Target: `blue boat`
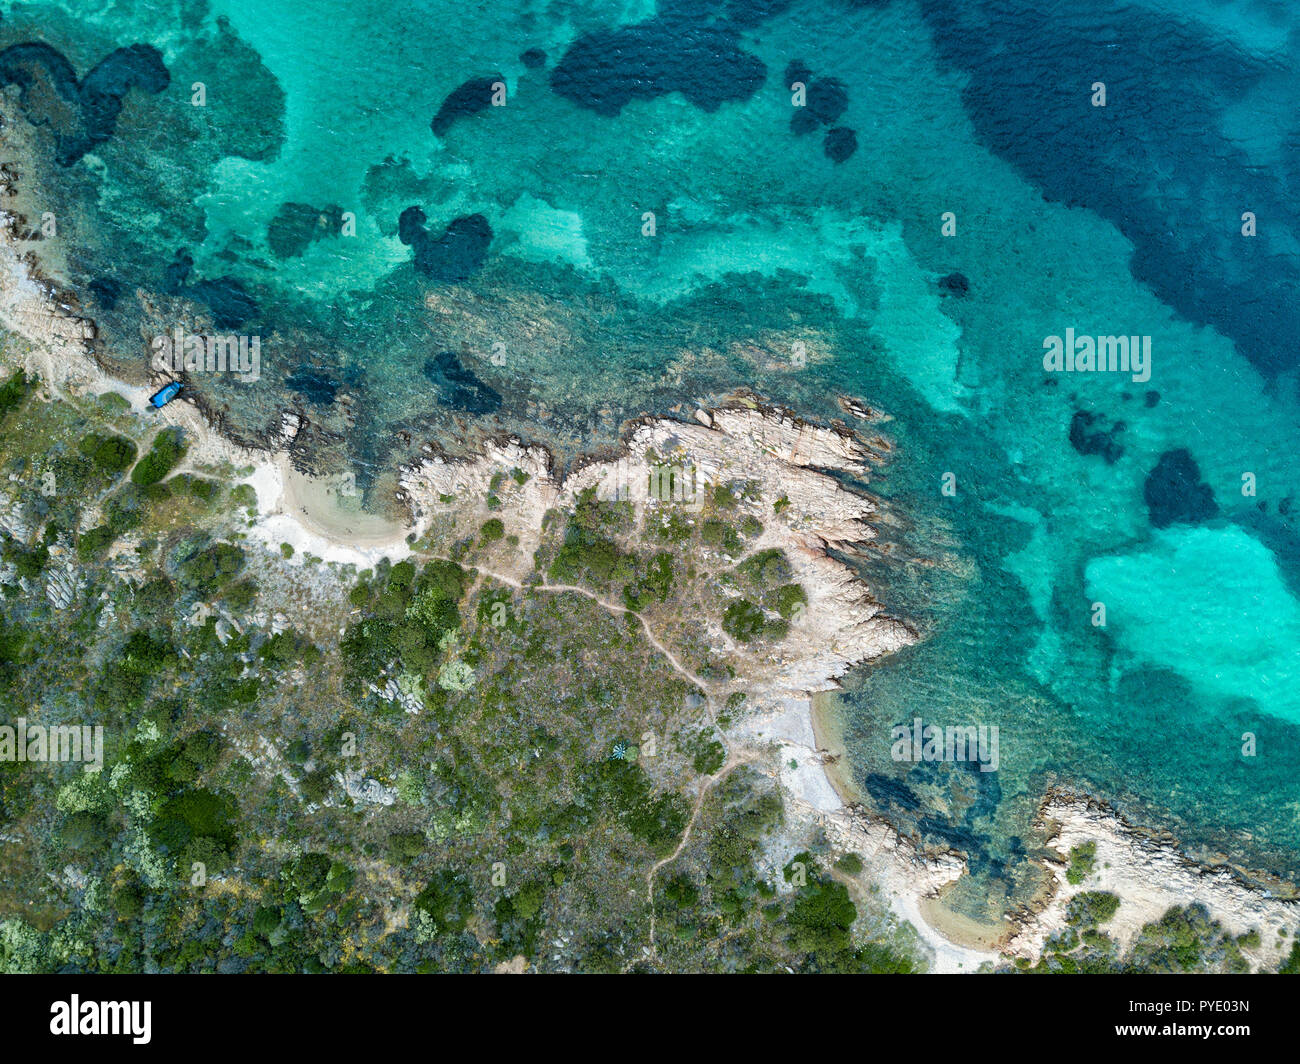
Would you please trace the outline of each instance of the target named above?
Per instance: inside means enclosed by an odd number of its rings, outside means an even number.
[[[150,398],[150,403],[156,408],[161,408],[173,399],[178,394],[182,387],[180,382],[173,381],[167,384]]]

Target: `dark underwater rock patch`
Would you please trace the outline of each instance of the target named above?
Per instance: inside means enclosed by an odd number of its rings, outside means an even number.
[[[339,381],[324,371],[314,367],[302,366],[286,379],[286,387],[300,394],[310,402],[319,406],[327,406],[333,403],[339,387]]]
[[[258,304],[235,278],[224,276],[215,279],[201,281],[185,290],[184,295],[208,306],[213,315],[214,325],[220,329],[238,328],[258,316]]]
[[[212,313],[215,327],[222,329],[237,328],[258,316],[259,309],[255,300],[234,277],[224,276],[189,284],[188,280],[193,270],[193,256],[181,249],[165,271],[164,291],[171,295],[180,296],[206,305]]]
[[[492,85],[505,80],[500,73],[468,79],[447,95],[431,122],[431,129],[436,136],[443,137],[455,122],[462,118],[472,116],[491,107]]]
[[[761,60],[741,48],[734,30],[685,15],[671,15],[635,25],[590,33],[575,41],[549,75],[552,90],[577,105],[608,117],[616,116],[626,104],[636,99],[652,99],[678,91],[703,112],[715,112],[724,102],[749,99],[763,83],[767,71]]]
[[[445,351],[426,361],[422,368],[423,375],[441,389],[443,398],[448,405],[472,414],[484,414],[493,412],[500,408],[502,401],[501,394],[485,383],[466,367],[453,352]]]
[[[1153,527],[1164,528],[1175,523],[1195,523],[1215,517],[1219,512],[1212,489],[1200,479],[1199,467],[1187,449],[1181,448],[1165,452],[1147,477],[1144,486],[1144,498],[1149,511],[1149,520]]]
[[[903,809],[915,811],[921,808],[921,800],[907,784],[900,780],[878,773],[869,773],[864,781],[867,792],[874,800],[882,806],[896,805]]]
[[[20,104],[29,121],[52,128],[57,140],[56,160],[62,166],[71,166],[97,145],[112,137],[127,92],[134,87],[156,95],[170,84],[170,76],[159,51],[150,45],[137,44],[112,51],[79,82],[71,64],[62,53],[42,42],[26,42],[10,46],[0,53],[0,88],[16,84],[20,90]],[[43,79],[68,108],[64,114],[43,112],[39,104],[41,93],[33,91]]]
[[[1004,5],[993,18],[987,5],[921,0],[920,8],[943,64],[964,76],[963,104],[980,139],[1023,174],[1047,201],[1087,208],[1116,226],[1134,244],[1129,266],[1135,280],[1152,288],[1158,298],[1188,320],[1213,326],[1270,377],[1295,368],[1300,347],[1284,339],[1300,335],[1300,261],[1292,249],[1296,228],[1294,183],[1298,159],[1291,139],[1287,166],[1258,166],[1248,147],[1222,135],[1224,111],[1276,77],[1274,59],[1192,19],[1182,20],[1144,5]],[[1239,213],[1248,208],[1261,219],[1277,219],[1249,239],[1241,237]],[[1090,85],[1105,82],[1108,106],[1092,107]],[[1176,193],[1150,176],[1162,171],[1181,175]],[[1238,206],[1225,218],[1223,189]]]
[[[812,77],[812,70],[804,61],[796,59],[787,64],[784,73],[784,83],[787,89],[795,83],[806,83]]]
[[[520,55],[520,60],[527,69],[533,70],[543,68],[547,60],[547,53],[543,50],[539,48],[529,48]]]
[[[963,297],[969,292],[969,281],[964,274],[957,272],[952,272],[940,278],[938,283],[942,294]]]
[[[1115,421],[1109,429],[1097,428],[1094,432],[1094,426],[1103,422],[1102,416],[1081,409],[1073,415],[1069,430],[1069,443],[1079,453],[1086,456],[1093,455],[1101,456],[1109,464],[1113,464],[1123,455],[1123,447],[1119,440],[1119,435],[1127,428],[1124,421]]]
[[[431,237],[425,228],[426,216],[417,205],[403,211],[399,219],[399,240],[414,249],[414,264],[417,271],[433,279],[445,282],[464,282],[481,268],[493,235],[491,227],[484,215],[475,214],[454,219],[440,238]]]
[[[342,223],[343,212],[341,206],[333,205],[320,209],[307,204],[287,202],[281,206],[268,226],[268,244],[277,258],[284,259],[299,256],[314,242],[326,237],[339,235]]]
[[[196,132],[200,131],[214,156],[230,155],[255,161],[269,161],[278,157],[285,141],[286,97],[283,87],[255,49],[241,39],[226,16],[217,16],[217,35],[194,38],[172,58],[174,69],[185,72],[186,83],[202,82],[206,87],[207,106],[188,109],[193,116]]]
[[[99,306],[108,311],[112,311],[121,295],[123,286],[118,280],[108,277],[99,277],[91,281],[88,286],[88,290]]]
[[[841,80],[831,77],[819,77],[807,83],[805,105],[795,109],[790,122],[791,131],[798,135],[804,135],[824,126],[832,125],[846,110],[849,102],[847,88]]]
[[[847,161],[856,151],[858,146],[856,132],[848,127],[837,127],[831,129],[826,133],[824,141],[824,151],[827,157],[837,164]]]
[[[747,28],[752,28],[771,18],[783,13],[791,7],[793,0],[726,0],[726,14],[729,20],[735,24]]]

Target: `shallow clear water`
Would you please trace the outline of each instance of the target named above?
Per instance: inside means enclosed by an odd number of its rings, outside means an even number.
[[[170,76],[166,88],[130,87],[114,120],[90,97],[38,71],[22,105],[39,130],[41,205],[56,212],[67,273],[123,369],[144,375],[152,336],[203,313],[263,342],[257,382],[196,375],[193,384],[236,432],[257,434],[289,403],[308,411],[321,465],[354,463],[363,486],[427,437],[465,445],[476,431],[517,430],[572,454],[611,438],[623,416],[698,401],[741,385],[823,416],[841,391],[888,410],[900,457],[873,487],[907,514],[906,549],[941,565],[869,567],[888,601],[924,629],[926,641],[854,680],[843,701],[854,771],[873,801],[928,841],[969,850],[973,874],[954,904],[985,917],[1033,888],[1020,858],[1037,845],[1029,822],[1048,782],[1085,784],[1137,819],[1170,826],[1188,846],[1292,877],[1300,870],[1300,563],[1294,518],[1300,149],[1296,15],[1281,4],[891,3],[811,2],[455,5],[431,2],[154,2],[117,2],[90,16],[80,3],[4,4],[0,46],[41,40],[66,57],[79,79],[119,47],[151,45]],[[919,717],[938,724],[999,726],[999,771],[893,761],[889,727]],[[1066,333],[1151,337],[1151,374],[1044,372],[1044,339]],[[111,88],[147,61],[138,53],[100,77]],[[504,84],[504,106],[482,106],[481,87]],[[36,67],[10,52],[11,81]],[[806,108],[792,107],[791,81],[807,85]]]

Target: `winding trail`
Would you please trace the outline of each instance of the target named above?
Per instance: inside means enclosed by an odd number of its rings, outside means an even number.
[[[477,566],[472,566],[477,572],[489,578],[524,591],[542,591],[560,593],[572,592],[584,596],[610,612],[622,615],[631,614],[637,618],[648,640],[669,662],[677,672],[705,695],[707,707],[711,721],[716,725],[716,717],[709,685],[701,678],[690,671],[667,646],[662,643],[643,616],[625,606],[607,601],[595,593],[581,586],[568,584],[528,583],[513,577]],[[453,561],[453,559],[438,556],[440,560]]]
[[[586,588],[572,584],[526,583],[516,577],[473,566],[480,575],[523,591],[542,591],[558,593],[574,593],[584,596],[612,613],[622,615],[631,614],[637,618],[648,640],[678,673],[704,694],[706,708],[711,722],[717,727],[717,719],[712,691],[707,683],[684,666],[674,653],[657,637],[644,616],[622,605],[608,601]],[[729,753],[723,766],[706,780],[700,788],[681,838],[672,853],[654,862],[646,872],[646,895],[649,908],[648,957],[630,960],[624,971],[644,959],[654,960],[657,954],[656,933],[655,880],[660,869],[678,859],[689,841],[709,790],[738,767],[756,759],[758,753],[748,750],[743,752]],[[726,738],[719,729],[719,738],[726,750]]]

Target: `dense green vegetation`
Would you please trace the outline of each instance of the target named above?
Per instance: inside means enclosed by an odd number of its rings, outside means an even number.
[[[77,444],[79,453],[90,459],[99,470],[112,477],[116,477],[131,467],[135,460],[138,452],[134,443],[126,438],[112,434],[90,433]]]
[[[183,460],[186,450],[181,429],[165,429],[155,436],[149,451],[141,458],[132,471],[131,480],[140,487],[146,488],[163,480]]]
[[[20,370],[12,372],[0,385],[0,423],[4,422],[10,414],[19,409],[35,386],[35,381]]]
[[[763,775],[725,767],[727,748],[704,714],[701,696],[645,641],[639,623],[578,595],[496,586],[463,565],[433,556],[386,562],[342,584],[313,569],[290,601],[275,570],[287,556],[242,542],[235,496],[212,475],[174,474],[184,446],[175,434],[159,433],[137,462],[139,439],[120,429],[70,421],[59,478],[72,477],[82,497],[40,502],[47,526],[25,543],[6,538],[4,557],[39,575],[71,538],[88,588],[60,615],[44,601],[7,594],[0,619],[0,704],[32,713],[50,690],[105,726],[105,770],[87,775],[73,765],[44,774],[0,764],[0,808],[6,825],[41,843],[11,860],[11,898],[42,898],[41,905],[14,907],[0,891],[0,969],[105,971],[480,971],[508,961],[574,970],[909,970],[914,963],[887,941],[865,942],[857,928],[859,904],[829,872],[834,854],[811,856],[811,878],[796,885],[762,863],[783,821],[780,797]],[[637,612],[672,608],[691,585],[676,548],[699,533],[698,523],[669,512],[643,554],[621,545],[635,529],[629,509],[586,498],[556,532],[544,569],[554,581],[580,583]],[[108,551],[122,538],[138,549],[143,571],[129,584],[109,570]],[[504,521],[490,517],[463,544],[508,547]],[[718,776],[683,848],[695,806],[689,781]],[[89,496],[101,498],[103,522],[72,537]],[[655,877],[653,901],[645,889],[649,868],[682,849]],[[647,960],[651,904],[661,922]],[[276,609],[295,623],[270,629]],[[59,810],[50,828],[38,828],[48,809]],[[76,629],[75,645],[55,633]],[[557,936],[569,944],[552,960]]]
[[[1074,886],[1083,882],[1092,871],[1095,865],[1096,843],[1088,842],[1072,848],[1068,855],[1069,861],[1066,873],[1067,881]]]

